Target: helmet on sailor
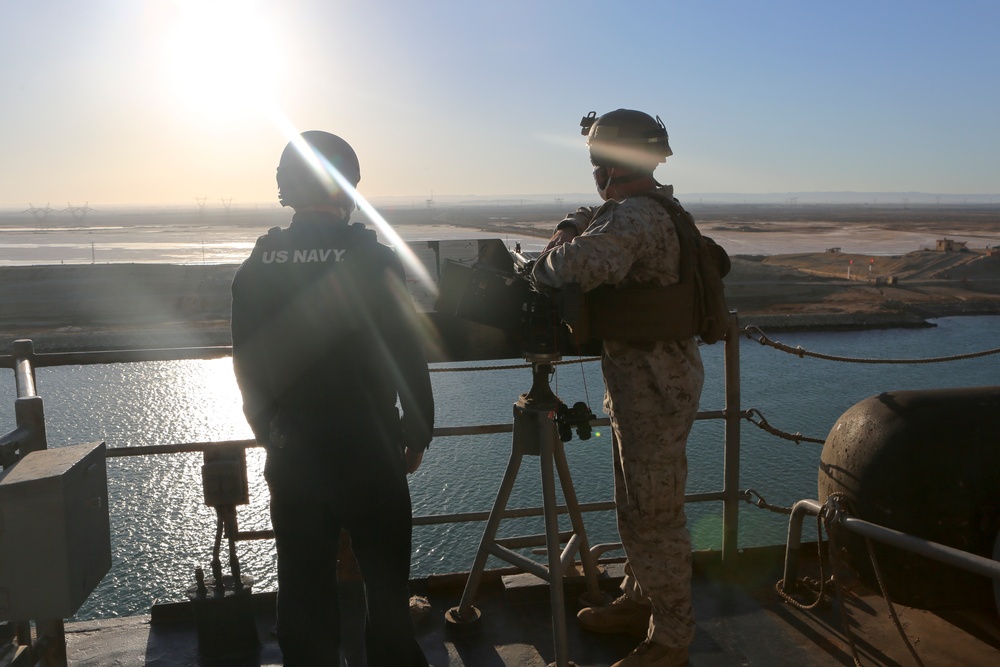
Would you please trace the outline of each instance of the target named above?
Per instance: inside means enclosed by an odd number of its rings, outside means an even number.
[[[662,121],[643,112],[626,109],[619,109],[598,116],[592,111],[581,120],[581,134],[587,136],[587,143],[593,165],[597,167],[624,167],[635,170],[652,172],[656,166],[672,154],[668,140],[668,134]]]
[[[335,198],[347,196],[353,205],[353,188],[360,182],[360,168],[358,158],[354,150],[344,139],[328,132],[314,130],[304,132],[286,145],[280,157],[276,175],[279,201],[282,206],[307,207],[325,203]],[[345,182],[350,186],[345,193]]]

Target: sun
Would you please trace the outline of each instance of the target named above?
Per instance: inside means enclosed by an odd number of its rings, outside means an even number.
[[[194,1],[175,2],[177,9],[175,20],[164,37],[164,65],[169,85],[168,93],[174,101],[210,119],[222,120],[261,114],[270,111],[283,66],[281,55],[272,30],[252,1]]]

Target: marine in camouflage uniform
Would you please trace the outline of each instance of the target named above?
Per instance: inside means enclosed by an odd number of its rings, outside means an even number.
[[[618,527],[628,560],[622,591],[629,600],[652,603],[646,643],[676,650],[665,662],[632,656],[618,664],[684,664],[695,629],[691,600],[691,545],[683,507],[687,471],[686,440],[698,409],[704,374],[697,343],[694,339],[640,343],[604,340],[601,364],[606,387],[604,408],[611,418]],[[549,249],[536,261],[532,274],[535,283],[544,288],[560,288],[576,282],[585,293],[605,284],[620,287],[643,285],[664,286],[679,282],[680,242],[667,208],[651,195],[673,198],[673,186],[660,186],[651,177],[652,168],[616,187],[599,166],[594,176],[607,203],[598,208],[582,208],[560,223]]]

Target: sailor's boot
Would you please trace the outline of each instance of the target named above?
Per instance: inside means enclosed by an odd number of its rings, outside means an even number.
[[[597,633],[625,633],[643,637],[647,634],[652,605],[633,601],[624,595],[622,595],[606,606],[600,607],[587,607],[580,610],[577,616],[580,626],[586,630]]]

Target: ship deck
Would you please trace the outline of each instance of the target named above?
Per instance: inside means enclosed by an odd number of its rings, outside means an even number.
[[[1000,665],[1000,620],[992,607],[930,611],[895,604],[896,613],[920,662],[916,661],[897,631],[882,595],[863,586],[850,572],[838,571],[844,608],[835,598],[807,611],[783,601],[774,588],[782,573],[783,547],[742,550],[736,573],[722,567],[717,554],[696,553],[693,586],[697,632],[690,656],[690,666],[732,667],[736,665],[799,666],[854,665],[851,648],[852,639],[863,665]],[[431,665],[439,667],[534,667],[555,663],[548,585],[530,575],[505,575],[500,571],[487,571],[475,602],[482,615],[479,627],[458,632],[445,622],[445,612],[458,604],[462,591],[462,575],[437,576],[412,582],[413,594],[425,597],[431,606],[415,619],[418,637]],[[281,655],[272,633],[274,594],[254,594],[255,617],[260,648],[240,656],[210,658],[199,655],[197,631],[189,603],[158,605],[147,615],[66,624],[69,666],[268,666],[281,664]],[[566,580],[568,657],[577,667],[605,667],[627,654],[640,640],[626,635],[598,635],[581,631],[572,615],[579,609],[577,581]],[[361,583],[347,583],[343,591],[345,660],[352,667],[365,664],[359,642],[363,620]],[[601,587],[612,594],[621,578],[621,563],[602,564]],[[818,576],[814,545],[804,545],[800,574]]]

